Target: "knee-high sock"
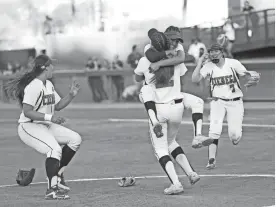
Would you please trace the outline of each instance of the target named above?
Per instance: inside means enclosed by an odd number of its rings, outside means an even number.
[[[157,114],[156,106],[154,101],[148,101],[144,103],[146,110],[147,111],[152,124],[155,125],[158,123]]]
[[[209,159],[214,158],[215,160],[217,153],[218,143],[218,139],[214,139],[213,143],[210,145],[209,144],[208,151],[208,157]]]
[[[188,175],[195,171],[194,170],[189,161],[184,153],[183,149],[179,146],[180,147],[175,148],[171,153],[172,156],[180,166],[187,175]]]
[[[194,136],[200,135],[202,132],[202,127],[203,117],[203,113],[194,113],[192,114],[192,118],[194,129]]]
[[[61,176],[65,169],[65,168],[69,163],[75,154],[76,152],[73,150],[67,145],[65,145],[62,150],[62,157],[60,163],[59,172],[58,170],[58,175]]]
[[[166,173],[172,184],[178,184],[180,183],[174,167],[174,165],[170,157],[168,156],[170,155],[166,155],[162,157],[159,160],[159,162]]]
[[[47,158],[45,162],[46,172],[48,179],[48,188],[50,188],[55,185],[57,185],[57,176],[59,168],[59,161],[58,159],[49,157],[50,158]]]

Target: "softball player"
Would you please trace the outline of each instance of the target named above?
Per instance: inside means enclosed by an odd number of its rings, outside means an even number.
[[[236,145],[240,142],[242,135],[242,125],[244,113],[244,108],[242,99],[243,95],[240,85],[239,78],[241,76],[249,75],[253,81],[245,86],[250,86],[259,81],[259,74],[254,71],[247,71],[245,67],[236,59],[232,59],[224,58],[223,53],[223,48],[218,44],[214,44],[208,51],[209,54],[207,54],[199,60],[198,64],[193,73],[192,78],[192,82],[200,82],[204,78],[210,75],[210,91],[212,100],[210,104],[210,120],[209,137],[213,138],[214,142],[210,145],[208,150],[209,158],[207,169],[211,169],[215,168],[218,143],[218,140],[221,134],[225,113],[227,113],[228,131],[229,137],[234,145]],[[208,55],[211,61],[206,63],[202,68],[202,62]]]
[[[69,94],[62,98],[57,93],[53,85],[48,79],[52,78],[53,68],[51,59],[45,55],[38,55],[34,61],[34,67],[31,71],[11,81],[7,84],[6,89],[10,97],[18,100],[22,108],[22,112],[19,119],[18,134],[21,140],[27,145],[39,152],[47,156],[45,165],[48,182],[48,188],[46,192],[45,199],[68,199],[69,197],[67,193],[71,189],[64,183],[63,172],[79,148],[82,140],[79,134],[61,125],[65,122],[65,118],[55,115],[54,112],[65,108],[73,99],[77,94],[80,88],[78,83],[73,82]],[[60,148],[62,144],[64,148]]]
[[[166,51],[162,51],[160,52],[155,50],[153,43],[146,45],[144,51],[147,58],[152,62],[155,62],[150,65],[151,70],[156,71],[162,66],[178,65],[183,68],[184,76],[187,71],[187,69],[183,62],[184,62],[185,58],[184,47],[178,42],[183,42],[181,37],[179,28],[171,26],[166,29],[165,34],[170,38],[162,37],[170,42],[166,42]],[[193,95],[187,93],[183,93],[184,98],[183,103],[186,108],[192,109],[192,120],[194,124],[194,138],[192,144],[192,148],[199,148],[203,146],[209,146],[213,141],[213,139],[201,135],[203,115],[204,103],[202,99]],[[148,112],[151,121],[154,127],[154,131],[157,137],[162,137],[162,129],[156,117],[156,112],[154,100],[154,92],[152,92],[153,85],[151,80],[148,80],[146,85],[141,89],[141,93],[146,109]],[[152,29],[147,33],[150,39],[158,32],[156,29]],[[168,55],[173,58],[166,59]],[[145,72],[150,73],[149,70]],[[152,80],[152,76],[147,76],[150,77]],[[174,57],[171,56],[174,54]]]
[[[159,137],[157,137],[154,131],[154,126],[149,118],[149,125],[151,141],[157,158],[160,164],[168,176],[172,184],[170,187],[165,189],[164,193],[169,195],[183,192],[183,187],[179,180],[175,170],[174,165],[169,155],[170,153],[172,156],[188,176],[192,185],[201,179],[191,166],[183,150],[177,142],[176,138],[181,121],[184,109],[183,100],[183,95],[181,92],[181,88],[180,77],[184,75],[185,71],[183,67],[175,66],[164,67],[157,71],[153,74],[148,71],[151,63],[146,57],[140,58],[140,60],[136,69],[135,68],[136,79],[144,80],[147,82],[153,81],[155,86],[153,89],[156,106],[156,117],[162,127],[163,135]],[[158,51],[163,51],[166,47],[166,40],[163,33],[158,32],[151,39],[152,43]]]

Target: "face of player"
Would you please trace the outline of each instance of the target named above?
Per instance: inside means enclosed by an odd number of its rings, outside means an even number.
[[[176,49],[178,45],[179,41],[178,39],[171,39],[171,43],[172,49]]]
[[[213,50],[209,52],[209,56],[211,61],[216,64],[220,62],[219,61],[223,58],[223,55],[221,51],[219,50]]]
[[[52,64],[50,64],[47,68],[46,70],[46,74],[47,78],[48,79],[52,78],[53,70],[54,69]]]

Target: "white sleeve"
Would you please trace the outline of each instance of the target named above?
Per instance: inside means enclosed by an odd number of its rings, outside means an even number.
[[[184,49],[182,44],[178,43],[178,44],[175,50],[178,51],[183,51],[184,53]]]
[[[211,69],[210,64],[206,63],[208,64],[206,64],[201,68],[200,73],[203,78],[206,78],[206,76],[211,74],[212,68]]]
[[[135,70],[134,69],[134,73],[140,76],[144,75],[145,67],[146,67],[145,63],[145,59],[143,56],[139,61],[137,66]]]
[[[247,69],[243,66],[241,62],[237,60],[235,60],[235,64],[234,68],[237,73],[241,76],[244,76],[245,74],[246,71],[247,73]]]
[[[150,47],[151,49],[151,44],[147,44],[144,49],[144,54]]]
[[[180,76],[184,76],[188,70],[184,63],[182,63],[179,65],[180,69]]]
[[[41,95],[42,97],[42,89],[41,85],[32,84],[35,82],[31,82],[30,84],[25,87],[24,91],[24,95],[23,102],[21,102],[32,106],[35,107],[36,103],[40,97]]]

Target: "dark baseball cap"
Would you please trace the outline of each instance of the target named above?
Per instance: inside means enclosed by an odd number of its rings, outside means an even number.
[[[172,40],[179,40],[182,44],[184,42],[180,32],[176,31],[167,31],[169,32],[165,32],[165,36],[166,35]]]
[[[218,50],[223,51],[223,47],[219,44],[216,43],[212,45],[211,46],[208,50],[208,52]]]

